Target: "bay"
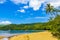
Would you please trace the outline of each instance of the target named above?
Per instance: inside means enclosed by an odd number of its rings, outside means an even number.
[[[25,34],[37,32],[41,32],[46,30],[0,30],[0,36],[3,36],[8,37],[16,35]]]

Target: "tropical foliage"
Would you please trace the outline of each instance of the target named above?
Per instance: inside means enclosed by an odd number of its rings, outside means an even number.
[[[52,31],[52,34],[60,40],[60,15],[58,15],[58,12],[60,12],[60,10],[55,8],[49,4],[47,4],[46,11],[46,13],[48,13],[52,14],[50,13],[55,14],[56,18],[52,21],[48,22],[49,27],[48,25],[49,28],[50,26],[50,30]],[[51,19],[52,19],[52,18],[51,17]]]

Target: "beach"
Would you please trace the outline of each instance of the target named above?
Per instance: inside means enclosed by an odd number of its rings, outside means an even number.
[[[18,35],[14,36],[9,38],[9,40],[58,40],[58,39],[52,36],[51,32],[47,31],[43,31],[45,32],[38,32],[26,34]]]

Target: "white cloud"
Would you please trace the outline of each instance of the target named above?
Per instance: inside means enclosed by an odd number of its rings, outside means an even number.
[[[11,0],[12,2],[16,4],[21,4],[19,3],[23,4],[27,4],[29,0]]]
[[[0,0],[0,4],[2,4],[6,2],[6,0]]]
[[[29,7],[33,8],[33,10],[39,10],[39,8],[40,8],[42,3],[44,3],[46,5],[44,6],[45,8],[47,3],[50,3],[52,6],[57,7],[59,7],[60,5],[60,0],[30,0],[29,3]],[[43,10],[44,10],[44,9],[43,8]],[[45,2],[46,2],[46,3],[45,3]]]
[[[12,23],[9,21],[1,21],[0,24],[2,24],[7,25]]]
[[[25,13],[25,10],[23,9],[19,10],[16,11],[20,12]]]
[[[43,0],[30,0],[29,5],[29,7],[32,7],[34,11],[35,10],[40,10],[38,9],[42,6],[40,5],[45,1]]]
[[[45,0],[11,0],[12,2],[16,4],[21,4],[19,3],[23,4],[27,4],[29,1],[29,7],[33,8],[33,10],[39,10],[39,9],[41,5],[41,3],[45,2]],[[24,6],[24,8],[28,8],[28,6]]]
[[[29,5],[23,7],[23,10],[25,7],[25,9],[29,8],[33,8],[34,11],[39,10],[39,8],[40,8],[42,3],[46,4],[45,5],[47,4],[43,2],[45,2],[49,3],[53,6],[56,7],[60,6],[60,0],[11,0],[12,2],[18,5],[19,4],[27,4],[29,1]],[[43,8],[43,10],[44,10],[44,9]]]
[[[28,9],[29,7],[30,6],[25,6],[22,8]]]

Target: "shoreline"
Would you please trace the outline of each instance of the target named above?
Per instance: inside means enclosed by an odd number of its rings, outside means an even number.
[[[45,31],[43,32],[37,32],[25,34],[22,34],[14,35],[8,38],[7,40],[59,40],[57,38],[53,37],[50,31]],[[5,39],[6,39],[6,38],[5,37]]]

